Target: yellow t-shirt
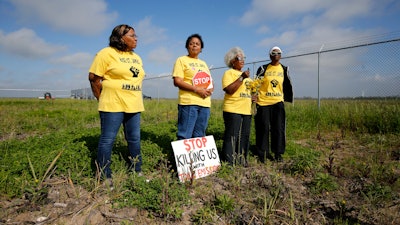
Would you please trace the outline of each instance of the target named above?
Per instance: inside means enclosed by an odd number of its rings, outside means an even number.
[[[133,52],[123,52],[111,47],[105,47],[97,53],[91,66],[89,72],[93,73],[103,78],[102,83],[102,89],[99,100],[98,110],[106,112],[120,112],[135,113],[144,111],[142,92],[142,82],[145,76],[145,72],[143,68],[142,60],[139,55]]]
[[[199,80],[204,80],[210,83],[209,89],[212,87],[212,79],[211,74],[206,63],[202,60],[193,58],[186,56],[181,56],[175,62],[172,74],[173,77],[179,77],[183,79],[183,81],[191,85],[195,85],[193,79],[193,78],[198,77],[202,77]],[[210,96],[204,99],[195,93],[191,91],[186,91],[179,88],[179,105],[196,105],[206,107],[211,107],[211,98]],[[201,86],[205,83],[197,85]],[[197,83],[198,79],[194,81]]]
[[[251,115],[251,90],[246,87],[246,83],[251,81],[250,77],[243,80],[242,85],[238,88],[236,92],[231,95],[226,93],[224,96],[223,111],[227,112],[240,114],[245,115]],[[222,80],[222,90],[228,86],[238,79],[243,72],[233,69],[228,69],[224,74]]]
[[[283,90],[284,72],[283,68],[280,64],[276,66],[270,65],[269,64],[265,71],[262,84],[259,90],[259,92],[257,104],[263,106],[271,105],[284,101],[283,94]]]

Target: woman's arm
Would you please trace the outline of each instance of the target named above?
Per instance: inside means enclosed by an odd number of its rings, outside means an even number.
[[[91,87],[93,95],[95,96],[98,101],[99,99],[102,88],[102,85],[101,80],[102,82],[102,77],[98,76],[93,73],[89,73],[89,80]]]
[[[241,86],[244,79],[249,77],[249,72],[248,70],[244,72],[243,72],[239,78],[229,85],[223,89],[227,94],[231,95],[235,93],[240,86]]]

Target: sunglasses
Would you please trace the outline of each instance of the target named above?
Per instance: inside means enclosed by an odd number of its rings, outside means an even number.
[[[273,56],[281,55],[281,52],[271,52],[270,55]]]
[[[243,61],[247,58],[246,57],[242,57],[239,56],[235,57],[235,60],[239,61]]]

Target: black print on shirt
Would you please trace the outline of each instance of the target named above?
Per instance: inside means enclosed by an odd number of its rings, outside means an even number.
[[[137,91],[141,91],[141,89],[140,85],[123,84],[122,84],[122,89],[125,90]]]
[[[195,67],[206,68],[205,64],[193,63],[189,63],[190,68],[191,67]],[[202,70],[197,71],[199,72]]]
[[[273,88],[277,87],[279,83],[278,81],[274,79],[273,81],[272,79],[270,83],[272,84]]]
[[[132,71],[133,77],[138,77],[139,73],[139,70],[136,68],[132,66],[130,68],[131,73]]]

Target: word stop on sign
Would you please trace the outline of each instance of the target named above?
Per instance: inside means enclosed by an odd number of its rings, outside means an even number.
[[[209,87],[212,82],[211,76],[208,73],[204,72],[200,71],[202,72],[199,72],[193,77],[192,82],[194,86],[202,88],[209,88]]]

